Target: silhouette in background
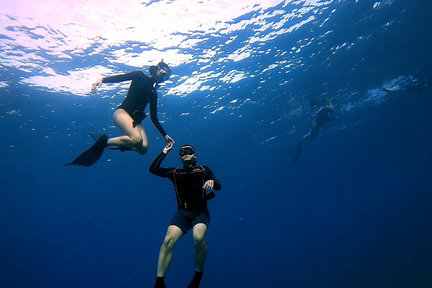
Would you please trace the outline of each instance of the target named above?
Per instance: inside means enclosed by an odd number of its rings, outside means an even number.
[[[308,133],[303,136],[298,142],[295,157],[293,163],[297,163],[301,153],[302,147],[303,142],[307,140],[316,139],[318,135],[322,125],[326,122],[330,122],[331,121],[336,120],[336,118],[332,118],[328,115],[336,110],[334,108],[328,99],[326,99],[326,103],[323,107],[322,105],[317,112],[311,127]]]

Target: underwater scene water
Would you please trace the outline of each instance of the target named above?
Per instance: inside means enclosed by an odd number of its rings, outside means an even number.
[[[163,59],[173,70],[172,76],[159,87],[158,117],[168,134],[176,141],[163,166],[181,167],[177,152],[184,143],[195,145],[199,163],[210,166],[223,187],[209,203],[212,220],[207,235],[208,254],[201,288],[238,287],[351,287],[432,287],[432,96],[431,2],[426,0],[326,0],[278,0],[98,1],[12,0],[0,8],[0,126],[2,134],[0,145],[0,288],[41,287],[154,287],[158,254],[169,221],[176,210],[176,201],[172,183],[149,173],[148,168],[166,142],[148,118],[142,122],[150,143],[147,154],[106,150],[99,161],[91,167],[63,166],[94,143],[88,133],[105,133],[110,137],[122,135],[112,120],[113,112],[125,97],[130,82],[103,84],[96,95],[90,93],[91,84],[99,78],[139,70],[146,73],[149,66]],[[194,272],[192,236],[189,232],[177,245],[165,282],[168,287],[186,287]],[[333,107],[332,121],[325,122],[316,137],[303,142],[296,162],[299,141],[310,130],[319,109],[330,102]]]

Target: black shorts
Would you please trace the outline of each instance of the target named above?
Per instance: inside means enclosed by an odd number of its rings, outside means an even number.
[[[185,235],[187,233],[189,229],[193,228],[196,224],[201,223],[205,224],[208,228],[210,221],[210,215],[208,209],[206,209],[208,208],[196,211],[192,211],[184,209],[179,209],[173,217],[170,222],[170,225],[174,225],[180,228]]]

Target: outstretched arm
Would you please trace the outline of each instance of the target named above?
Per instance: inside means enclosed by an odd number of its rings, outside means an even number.
[[[98,79],[95,83],[92,84],[91,92],[95,94],[96,94],[97,90],[102,84],[103,83],[115,83],[132,80],[136,79],[136,78],[141,76],[144,74],[140,71],[134,71],[132,72],[126,73]]]

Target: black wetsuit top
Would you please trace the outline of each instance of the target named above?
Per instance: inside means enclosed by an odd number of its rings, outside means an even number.
[[[326,107],[321,107],[317,113],[314,121],[312,125],[311,131],[310,133],[313,138],[316,138],[323,123],[327,121],[330,121],[335,120],[329,117],[329,113],[333,112],[335,110],[330,106],[324,106]]]
[[[189,167],[181,168],[160,168],[161,163],[166,156],[162,151],[153,162],[149,168],[150,172],[158,176],[168,178],[173,182],[178,206],[179,209],[185,209],[193,211],[199,210],[207,208],[207,198],[206,192],[203,188],[204,183],[208,180],[214,180],[214,190],[221,190],[221,185],[217,179],[215,178],[213,173],[209,167],[204,165],[202,166],[193,165]]]
[[[145,115],[144,110],[148,103],[150,103],[150,114],[152,122],[162,135],[166,136],[167,134],[160,123],[157,117],[157,104],[158,96],[156,90],[155,80],[140,71],[136,71],[128,73],[103,78],[103,83],[115,83],[132,80],[126,97],[118,107],[123,109],[128,112],[135,121],[137,121],[135,115]],[[139,116],[138,122],[140,122],[145,116]]]
[[[323,124],[326,120],[327,121],[331,120],[329,116],[329,113],[333,112],[335,110],[330,106],[323,106],[325,107],[321,107],[317,113],[315,119],[315,123],[317,123],[319,125]]]

